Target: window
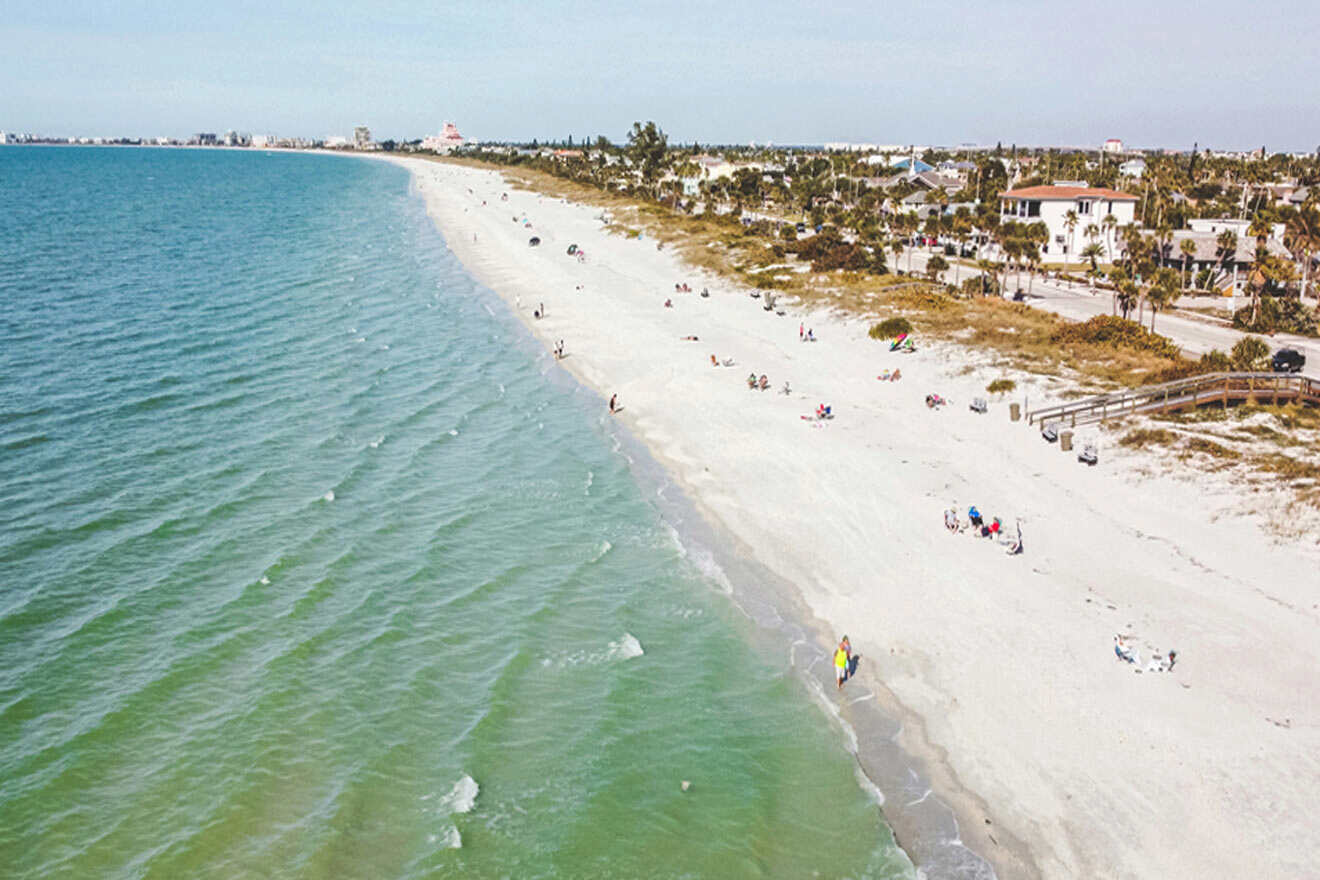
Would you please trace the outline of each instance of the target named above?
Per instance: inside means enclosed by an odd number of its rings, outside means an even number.
[[[1026,215],[1029,217],[1040,217],[1041,201],[1030,201],[1026,203],[1027,209]]]
[[[1080,215],[1090,215],[1092,212],[1092,201],[1088,200],[1079,200],[1077,203],[1077,210]]]

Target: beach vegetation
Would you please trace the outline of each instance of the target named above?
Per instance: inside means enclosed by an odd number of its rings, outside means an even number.
[[[1255,336],[1245,336],[1234,345],[1230,357],[1232,365],[1235,370],[1246,372],[1254,372],[1265,371],[1269,369],[1270,347],[1265,341]]]
[[[899,316],[886,319],[872,326],[868,334],[872,339],[889,340],[895,338],[900,335],[912,332],[912,323],[906,318]]]
[[[1153,445],[1168,445],[1176,441],[1178,435],[1171,431],[1159,428],[1138,428],[1129,431],[1118,440],[1121,446],[1140,449]]]
[[[1016,387],[1016,383],[1013,379],[1001,378],[989,383],[986,387],[986,391],[993,394],[1005,394],[1014,391]]]

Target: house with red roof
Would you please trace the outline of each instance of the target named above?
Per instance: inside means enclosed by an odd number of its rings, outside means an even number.
[[[1110,262],[1117,257],[1117,229],[1135,222],[1137,196],[1104,187],[1091,187],[1080,181],[1056,181],[1052,184],[1010,190],[1001,194],[1001,222],[1015,221],[1025,223],[1044,222],[1049,231],[1049,239],[1041,251],[1045,263],[1081,262],[1080,254],[1092,240],[1101,245],[1104,252],[1101,261]],[[1077,220],[1070,230],[1068,219],[1071,211]],[[1096,234],[1087,236],[1087,228],[1095,226]],[[1106,217],[1114,217],[1113,221],[1106,222]]]

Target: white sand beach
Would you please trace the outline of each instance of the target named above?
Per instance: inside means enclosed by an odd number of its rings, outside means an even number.
[[[686,269],[651,239],[631,240],[604,232],[597,209],[513,189],[496,172],[412,159],[395,159],[410,169],[450,247],[474,275],[504,298],[549,350],[564,339],[567,370],[623,407],[618,416],[688,492],[702,513],[769,569],[794,584],[821,626],[817,658],[845,631],[864,659],[859,676],[837,695],[823,658],[810,671],[847,721],[859,696],[872,691],[885,711],[904,722],[898,744],[928,764],[937,796],[954,807],[966,844],[987,859],[1000,877],[1298,878],[1320,872],[1320,553],[1315,534],[1285,544],[1262,528],[1261,506],[1278,503],[1209,475],[1195,479],[1145,476],[1141,454],[1102,447],[1100,465],[1089,468],[1008,416],[1008,402],[1048,397],[1049,382],[1018,375],[1019,389],[981,416],[967,407],[999,373],[974,351],[919,339],[915,354],[891,353],[861,321],[788,307],[780,317],[731,284]],[[1026,553],[1010,557],[1000,543],[945,531],[942,512],[974,504],[1012,531],[1020,517]],[[1141,654],[1141,667],[1115,658],[1113,635],[1123,633]],[[1172,672],[1140,671],[1156,652],[1178,650]],[[747,374],[767,375],[770,391],[748,390]],[[951,401],[939,410],[925,406],[932,391]],[[819,403],[832,406],[833,420],[814,419]],[[896,367],[903,372],[898,383],[876,379]],[[582,262],[565,252],[571,243],[587,251]],[[820,341],[799,342],[800,322]]]

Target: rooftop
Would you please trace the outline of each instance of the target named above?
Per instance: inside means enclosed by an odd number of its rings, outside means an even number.
[[[1081,198],[1120,201],[1138,201],[1137,196],[1102,187],[1089,187],[1043,185],[1008,191],[1001,194],[1001,198],[1019,200],[1066,201],[1073,201]]]

